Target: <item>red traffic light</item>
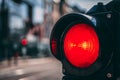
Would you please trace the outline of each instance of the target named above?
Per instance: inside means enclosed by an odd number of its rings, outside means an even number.
[[[94,17],[86,15],[74,13],[70,13],[60,18],[55,24],[51,33],[50,40],[50,48],[52,53],[56,58],[62,62],[63,68],[65,70],[64,74],[67,75],[77,76],[81,79],[82,76],[85,80],[90,78],[86,77],[89,76],[91,76],[92,80],[96,75],[98,78],[99,74],[95,75],[93,74],[97,73],[100,73],[100,71],[104,70],[110,65],[112,58],[113,52],[112,54],[113,48],[113,46],[111,46],[113,41],[112,33],[108,27],[108,26],[104,20],[101,20],[101,17],[104,18],[104,16],[99,17]],[[103,72],[101,75],[102,76]]]
[[[22,39],[22,40],[21,42],[23,46],[26,46],[28,43],[27,39]]]
[[[80,24],[76,24],[71,27],[67,32],[65,35],[64,40],[64,52],[66,57],[70,63],[76,67],[83,68],[89,67],[89,66],[95,62],[98,57],[99,53],[99,41],[96,33],[94,29],[94,28],[87,24],[82,23]]]

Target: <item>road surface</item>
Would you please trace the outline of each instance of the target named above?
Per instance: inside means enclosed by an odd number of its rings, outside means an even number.
[[[0,69],[0,80],[62,80],[62,66],[60,62],[54,58],[50,57],[46,58],[34,59],[23,60],[21,60],[20,59],[19,64],[18,66],[14,66]]]

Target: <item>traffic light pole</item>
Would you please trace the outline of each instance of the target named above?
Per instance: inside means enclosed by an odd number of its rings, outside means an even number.
[[[2,36],[1,34],[3,40],[4,37],[4,39],[8,37],[8,30],[9,32],[8,28],[8,24],[9,26],[8,21],[8,6],[6,0],[2,0],[1,9],[1,21],[2,25],[1,28],[2,32],[1,30],[2,34],[1,32]]]
[[[0,40],[1,38],[0,43],[1,51],[0,52],[3,54],[0,54],[1,57],[7,57],[5,51],[6,53],[6,51],[8,44],[8,40],[9,28],[9,24],[8,19],[9,21],[9,17],[8,13],[9,15],[8,1],[6,0],[2,0],[1,2],[1,6],[0,19],[1,22],[0,25],[1,23],[0,28]],[[5,54],[4,55],[4,53],[5,53]]]

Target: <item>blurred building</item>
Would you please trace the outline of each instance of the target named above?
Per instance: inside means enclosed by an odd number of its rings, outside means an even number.
[[[28,39],[29,42],[30,40],[30,45],[32,40],[36,45],[37,48],[38,44],[36,43],[44,43],[44,42],[49,45],[49,37],[54,24],[55,24],[58,19],[62,16],[68,13],[73,12],[82,13],[86,13],[88,9],[92,7],[92,5],[98,4],[96,3],[99,2],[99,1],[104,3],[105,4],[111,1],[112,0],[0,0],[0,12],[2,15],[2,16],[0,15],[0,30],[1,36],[0,34],[1,40],[1,42],[5,48],[6,50],[6,46],[4,46],[8,43],[12,43],[12,45],[16,44],[19,46],[22,39],[24,38]],[[3,10],[5,11],[2,11]],[[36,39],[33,39],[34,38]]]

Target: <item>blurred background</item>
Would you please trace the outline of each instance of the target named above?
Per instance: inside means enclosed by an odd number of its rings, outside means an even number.
[[[97,4],[98,2],[102,2],[106,4],[112,0],[0,0],[0,80],[61,80],[62,78],[62,67],[61,63],[52,56],[49,47],[49,39],[51,31],[53,27],[53,26],[60,17],[68,13],[73,12],[82,13],[86,13],[92,6]]]

